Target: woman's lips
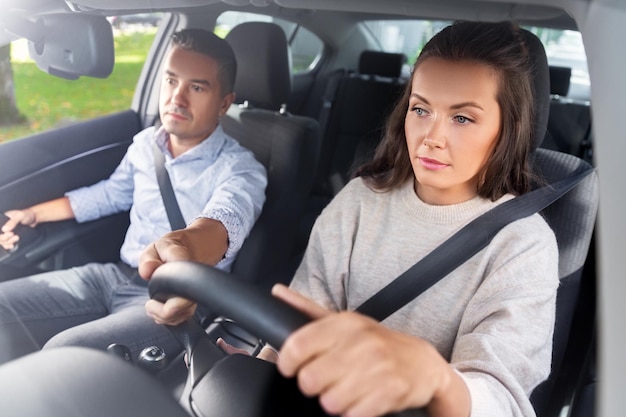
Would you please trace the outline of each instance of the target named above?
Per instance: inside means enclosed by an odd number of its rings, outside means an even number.
[[[444,168],[448,166],[448,164],[445,164],[433,159],[422,157],[418,157],[418,159],[422,165],[423,166],[427,169],[432,170],[439,170]]]

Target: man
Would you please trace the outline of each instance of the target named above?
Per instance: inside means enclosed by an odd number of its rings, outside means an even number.
[[[134,358],[145,346],[158,345],[167,352],[180,349],[178,343],[165,328],[146,315],[144,305],[148,299],[146,282],[136,274],[141,251],[160,238],[171,242],[178,238],[191,239],[196,249],[195,258],[228,271],[243,242],[259,215],[265,199],[266,171],[250,152],[222,131],[219,121],[234,100],[233,86],[236,72],[235,57],[228,44],[213,34],[199,29],[188,29],[174,34],[164,65],[159,104],[161,126],[148,128],[136,135],[121,163],[109,178],[91,186],[69,192],[63,197],[20,210],[11,210],[5,213],[11,219],[3,225],[0,235],[0,246],[10,250],[19,238],[12,231],[18,223],[33,227],[40,223],[74,218],[82,222],[130,209],[130,225],[120,252],[121,262],[105,264],[92,263],[78,268],[51,272],[0,283],[0,363],[40,348],[67,345],[78,345],[104,349],[113,342],[128,346]],[[170,176],[179,206],[187,226],[184,233],[172,232],[157,182],[152,151],[155,142],[166,161],[165,166]],[[196,305],[176,297],[161,307],[185,311],[186,316],[193,314]]]

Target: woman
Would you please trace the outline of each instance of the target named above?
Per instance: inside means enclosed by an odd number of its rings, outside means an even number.
[[[302,392],[318,396],[326,412],[348,416],[375,416],[412,407],[425,407],[431,416],[527,416],[535,414],[528,398],[533,389],[549,375],[558,277],[558,253],[554,234],[539,214],[514,222],[502,229],[488,246],[427,291],[381,323],[352,311],[474,218],[505,201],[529,191],[533,179],[529,166],[533,116],[533,100],[527,49],[515,24],[458,22],[442,30],[427,43],[418,58],[406,90],[389,117],[384,137],[373,160],[359,169],[356,176],[325,209],[314,226],[305,256],[289,288],[276,285],[273,294],[317,319],[289,337],[278,355],[277,366],[286,377],[296,376]]]

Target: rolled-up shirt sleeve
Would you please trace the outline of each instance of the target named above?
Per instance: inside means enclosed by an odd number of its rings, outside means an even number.
[[[84,222],[93,220],[120,212],[129,210],[133,202],[133,168],[129,161],[127,156],[125,156],[112,175],[108,178],[90,186],[80,188],[70,191],[65,194],[69,199],[76,221],[80,222]]]
[[[247,151],[222,155],[229,160],[224,162],[224,180],[219,183],[210,199],[198,217],[214,219],[221,222],[227,228],[229,243],[224,260],[229,260],[238,253],[260,214],[265,200],[265,190],[267,183],[265,168],[255,160],[252,154]]]

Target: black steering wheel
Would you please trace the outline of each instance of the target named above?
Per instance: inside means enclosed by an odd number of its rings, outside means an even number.
[[[180,261],[166,263],[156,270],[149,282],[149,291],[151,298],[162,300],[173,295],[182,296],[209,307],[212,311],[229,318],[240,324],[245,329],[256,334],[273,346],[280,350],[286,338],[294,331],[310,321],[309,317],[276,299],[269,294],[261,291],[252,285],[244,282],[233,275],[213,267],[197,263]]]
[[[235,417],[326,416],[316,399],[304,397],[298,389],[295,380],[282,378],[273,364],[244,355],[232,355],[224,357],[208,339],[196,340],[206,336],[203,330],[199,332],[195,324],[187,323],[174,331],[177,336],[186,347],[190,363],[190,381],[187,385],[188,404],[183,403],[192,414],[206,416]],[[246,330],[258,336],[279,350],[288,336],[311,319],[302,313],[258,288],[214,267],[192,262],[179,261],[164,264],[155,271],[149,283],[150,296],[155,299],[163,300],[173,296],[185,297],[208,307],[214,312],[232,319]],[[425,417],[426,413],[420,409],[397,413],[392,416]],[[197,365],[193,362],[206,362]]]

